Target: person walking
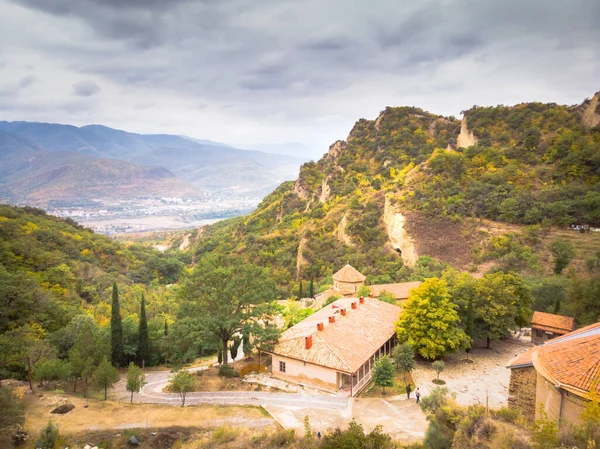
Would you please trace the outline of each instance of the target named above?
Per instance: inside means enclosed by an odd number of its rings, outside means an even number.
[[[407,384],[406,387],[407,398],[410,399],[410,394],[412,390],[410,384]]]
[[[415,392],[416,402],[418,404],[420,400],[421,394],[419,388],[417,388]]]

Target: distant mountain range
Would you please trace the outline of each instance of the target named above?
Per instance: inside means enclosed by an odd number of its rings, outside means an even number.
[[[204,190],[229,194],[261,196],[269,192],[282,181],[295,178],[302,160],[290,156],[238,149],[216,142],[166,134],[135,134],[98,125],[76,126],[44,123],[0,121],[0,200],[23,201],[42,206],[50,200],[144,196],[199,196]]]

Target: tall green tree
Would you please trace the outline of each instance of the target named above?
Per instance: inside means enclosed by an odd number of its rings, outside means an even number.
[[[469,339],[469,343],[465,349],[467,354],[467,360],[468,360],[471,349],[472,342],[475,336],[475,317],[473,307],[473,298],[469,297],[467,301],[467,305],[465,321],[464,326],[465,324],[465,333]]]
[[[123,363],[124,359],[123,332],[120,311],[119,294],[116,282],[113,285],[112,298],[111,321],[110,320],[111,334],[111,361],[115,366],[119,366]]]
[[[117,369],[110,363],[105,356],[93,374],[93,380],[95,385],[104,389],[104,400],[108,399],[107,398],[107,391],[108,387],[114,384],[119,378],[119,374]]]
[[[148,362],[150,357],[149,340],[147,318],[146,313],[145,300],[145,296],[142,292],[140,312],[138,334],[138,359],[143,367]]]
[[[576,250],[574,246],[571,242],[565,241],[554,241],[549,248],[553,256],[554,260],[554,270],[555,274],[560,275],[570,262],[576,254]]]
[[[164,328],[164,336],[168,336],[168,323],[166,318],[165,317]]]
[[[253,335],[260,333],[260,329],[265,327],[263,323],[273,314],[275,307],[273,300],[276,291],[274,282],[262,268],[246,263],[242,258],[234,257],[207,256],[199,262],[190,277],[181,290],[182,305],[180,311],[183,316],[196,317],[205,340],[219,343],[222,349],[223,357],[222,363],[228,363],[227,354],[228,344],[234,336],[248,328]]]
[[[468,338],[460,325],[460,320],[457,311],[458,306],[451,302],[447,284],[444,280],[431,278],[425,280],[419,287],[412,289],[403,307],[396,325],[397,336],[401,343],[407,343],[414,348],[415,352],[428,359],[435,359],[446,353],[465,347],[468,343]]]
[[[475,319],[475,337],[486,339],[488,348],[491,341],[499,340],[508,334],[510,330],[515,330],[528,324],[531,314],[532,297],[528,288],[521,277],[513,273],[496,272],[486,275],[477,281],[476,290],[476,301],[474,305],[477,312]]]
[[[22,425],[25,419],[24,406],[18,398],[9,388],[0,386],[0,433],[4,433],[8,434],[9,431],[17,426]]]
[[[394,382],[395,372],[395,368],[391,358],[387,355],[383,355],[376,360],[374,364],[374,372],[373,377],[375,385],[382,387],[382,390],[385,394],[385,387],[389,387],[393,386]]]
[[[300,279],[299,284],[298,300],[302,299],[304,297],[303,290],[303,283],[302,279]]]
[[[131,393],[130,402],[131,404],[133,401],[133,394],[139,392],[147,382],[146,383],[146,378],[141,368],[137,366],[132,362],[130,362],[127,373],[126,384],[126,390]]]
[[[311,270],[311,275],[309,287],[309,295],[311,298],[314,297],[314,277]]]
[[[395,362],[397,367],[403,371],[405,383],[407,383],[407,374],[414,370],[416,364],[414,356],[414,351],[411,345],[405,344],[399,344],[394,347],[392,352],[392,356]]]

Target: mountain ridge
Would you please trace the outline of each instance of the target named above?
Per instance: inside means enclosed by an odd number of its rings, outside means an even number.
[[[154,196],[202,196],[202,191],[211,190],[232,195],[261,196],[286,179],[294,177],[300,164],[299,160],[287,156],[240,149],[221,144],[167,134],[140,134],[123,131],[96,124],[79,127],[71,125],[19,121],[13,122],[0,121],[0,158],[5,168],[0,170],[0,188],[5,198],[36,201],[32,204],[41,205],[58,195],[64,195],[65,188],[53,185],[53,178],[46,176],[48,171],[55,169],[58,161],[52,161],[53,156],[63,164],[62,171],[66,174],[91,169],[90,178],[101,178],[111,166],[115,169],[108,188],[102,191],[100,184],[89,193],[82,178],[80,185],[69,180],[80,194],[102,194],[108,197],[133,195]],[[48,179],[48,187],[36,186],[35,195],[28,195],[29,189],[27,179],[18,180],[19,173],[29,173],[26,178]],[[121,173],[136,172],[140,175],[137,181],[129,176],[116,183]],[[156,173],[156,167],[164,167],[163,181],[159,182],[151,173]],[[40,166],[40,161],[48,162],[47,167]],[[88,158],[96,158],[95,164]]]
[[[291,293],[298,280],[311,276],[325,278],[347,263],[360,267],[370,283],[407,280],[412,269],[402,255],[402,241],[391,241],[388,223],[395,217],[414,244],[415,256],[429,256],[462,269],[475,269],[494,253],[493,240],[500,236],[479,220],[548,229],[576,224],[600,226],[600,128],[587,125],[584,116],[593,100],[578,106],[535,103],[525,103],[513,106],[473,107],[465,111],[462,120],[433,114],[414,107],[388,107],[374,120],[358,119],[345,141],[336,141],[320,161],[304,163],[296,181],[284,183],[267,196],[252,214],[207,227],[195,249],[196,256],[213,251],[241,254],[266,265],[273,264],[276,281]],[[521,260],[511,262],[517,270],[544,270],[544,263],[522,253]],[[496,245],[517,244],[536,252],[520,237]],[[549,253],[543,245],[539,248],[540,257],[545,258]]]

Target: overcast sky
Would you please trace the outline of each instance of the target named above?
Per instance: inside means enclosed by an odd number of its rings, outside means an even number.
[[[324,153],[333,141],[345,138],[354,122],[361,117],[374,118],[387,105],[415,105],[438,114],[455,115],[473,105],[512,104],[534,100],[576,104],[600,89],[600,0],[297,0],[0,0],[0,119],[56,122],[80,125],[98,123],[134,132],[183,134],[247,147],[262,143],[299,142],[315,155]]]

